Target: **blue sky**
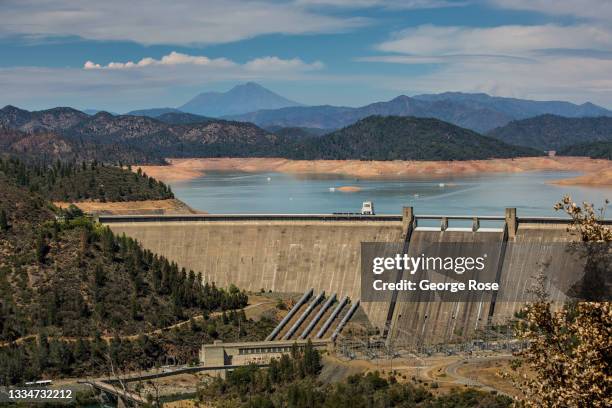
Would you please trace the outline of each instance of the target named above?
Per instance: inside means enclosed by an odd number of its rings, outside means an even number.
[[[68,106],[124,112],[132,109],[180,105],[201,91],[226,90],[239,83],[253,80],[287,97],[306,104],[360,105],[404,95],[449,91],[484,92],[494,95],[546,100],[553,99],[582,103],[588,101],[612,108],[612,2],[608,0],[312,0],[238,0],[134,1],[2,0],[0,10],[0,105],[11,104],[29,109]]]

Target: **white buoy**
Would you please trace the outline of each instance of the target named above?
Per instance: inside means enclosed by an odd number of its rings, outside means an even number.
[[[414,195],[415,198],[418,198],[419,196],[418,192],[417,194],[416,192]]]
[[[333,187],[329,187],[329,191],[331,192],[335,192],[335,188]]]
[[[267,181],[270,182],[271,181],[271,177],[267,177]]]
[[[443,183],[439,183],[439,187],[442,188],[446,187],[445,186],[445,184]]]

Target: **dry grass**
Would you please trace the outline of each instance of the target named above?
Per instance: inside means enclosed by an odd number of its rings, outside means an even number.
[[[167,199],[165,200],[153,200],[120,202],[109,202],[87,201],[72,203],[86,213],[93,213],[109,215],[131,215],[140,214],[144,215],[153,214],[167,214],[171,215],[186,214],[193,214],[201,212],[194,210],[178,199]],[[54,202],[54,205],[61,208],[67,208],[71,203],[65,202]]]
[[[335,381],[339,381],[352,374],[359,372],[369,372],[378,371],[385,377],[394,376],[398,382],[410,382],[424,386],[436,394],[443,394],[454,388],[465,388],[467,383],[471,387],[479,389],[479,384],[495,389],[499,392],[513,396],[520,393],[509,379],[502,377],[501,373],[510,370],[508,356],[493,357],[489,356],[485,359],[476,358],[467,360],[465,356],[454,356],[436,356],[420,358],[412,357],[398,358],[391,360],[386,359],[342,361],[333,356],[326,356],[324,361],[325,369],[333,374],[327,374]],[[460,365],[455,371],[451,367]],[[437,384],[437,388],[432,388],[433,383]]]

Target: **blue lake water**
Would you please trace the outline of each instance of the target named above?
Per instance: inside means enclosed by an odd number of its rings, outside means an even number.
[[[559,186],[548,183],[554,180],[576,176],[575,172],[528,172],[517,174],[490,174],[476,177],[420,178],[393,180],[368,180],[351,177],[299,175],[278,173],[207,172],[205,176],[185,182],[176,182],[171,184],[176,196],[194,208],[212,213],[313,213],[356,212],[360,210],[362,201],[373,201],[378,214],[400,214],[402,206],[414,206],[416,214],[479,215],[502,215],[505,207],[516,207],[520,216],[562,216],[551,208],[565,194],[569,194],[578,202],[587,201],[602,206],[606,198],[612,198],[612,188],[598,188],[575,186]],[[347,193],[336,190],[339,186],[355,186],[361,188],[359,192]]]

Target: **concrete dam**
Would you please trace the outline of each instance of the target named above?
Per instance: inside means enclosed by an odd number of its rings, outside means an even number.
[[[181,267],[201,272],[205,280],[224,286],[231,284],[250,291],[271,290],[276,292],[303,293],[310,288],[357,300],[361,297],[361,242],[402,243],[404,253],[418,255],[425,246],[433,243],[480,242],[497,244],[500,249],[493,255],[499,259],[495,279],[501,287],[498,299],[447,302],[422,302],[405,293],[395,292],[384,301],[368,302],[362,300],[361,305],[371,324],[389,339],[399,338],[421,344],[457,341],[480,329],[488,322],[501,322],[510,317],[524,304],[524,294],[543,259],[550,255],[548,243],[573,241],[578,239],[568,231],[569,222],[565,219],[518,217],[515,209],[506,209],[504,215],[491,217],[414,215],[412,207],[404,207],[401,215],[191,215],[169,216],[100,216],[99,221],[108,226],[117,234],[125,234],[137,240],[146,248],[175,262]],[[563,301],[565,295],[556,291],[552,296],[553,300]],[[573,262],[568,253],[566,259],[556,259],[555,262]],[[506,246],[507,243],[521,243],[521,246]]]

